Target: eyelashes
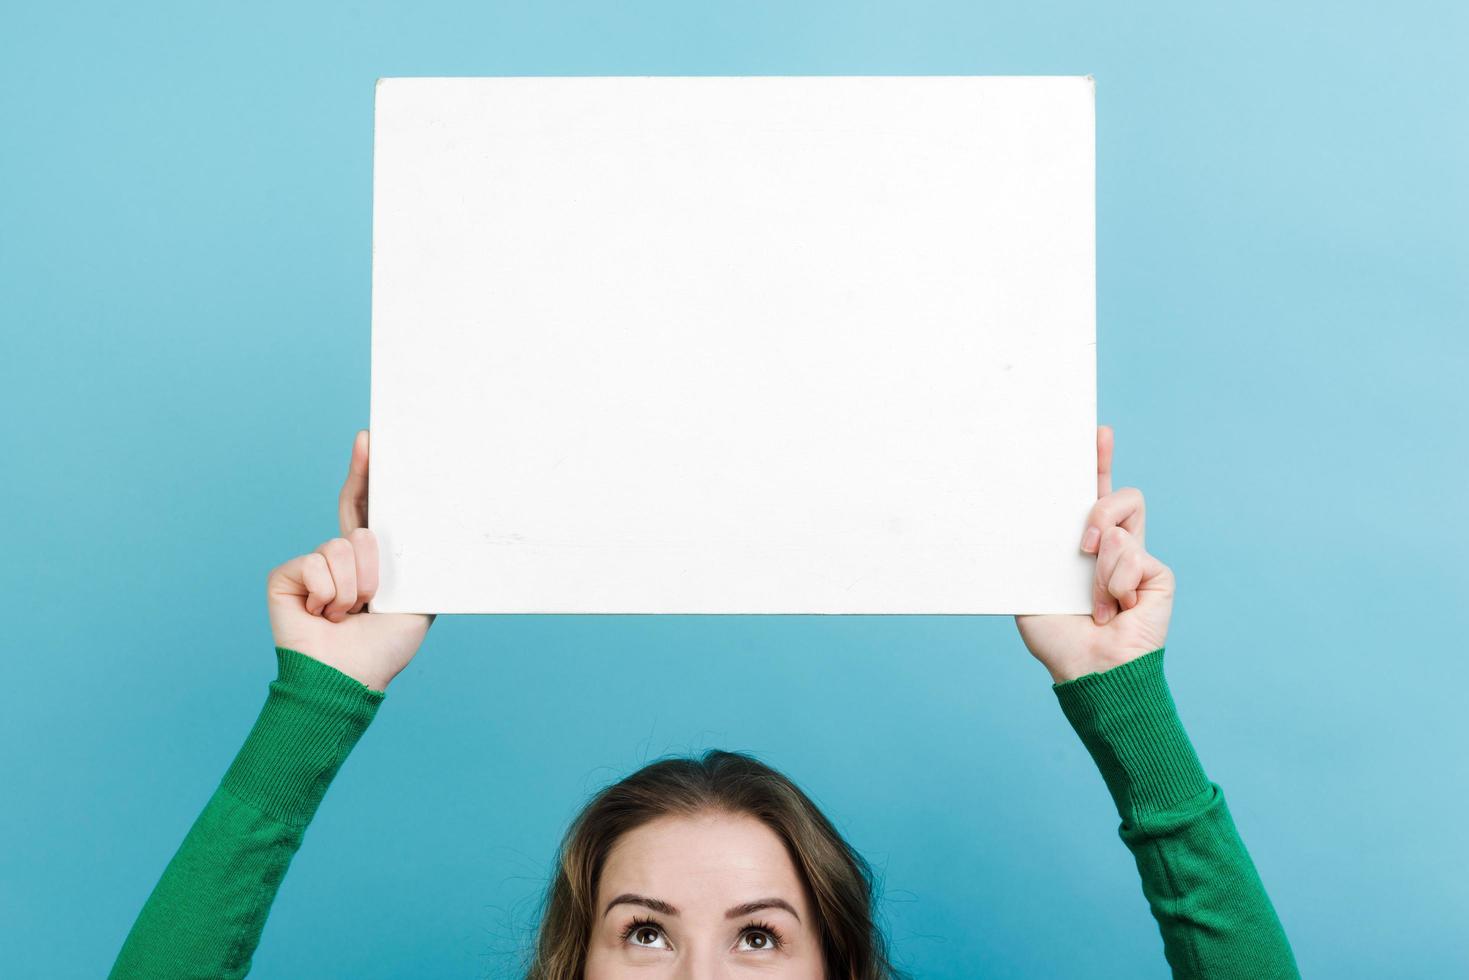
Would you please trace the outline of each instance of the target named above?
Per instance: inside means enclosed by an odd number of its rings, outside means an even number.
[[[644,917],[636,917],[622,932],[620,938],[624,944],[642,948],[668,948],[667,940],[662,925],[655,920]]]
[[[762,922],[751,922],[742,929],[740,939],[742,949],[763,950],[767,949],[778,950],[785,945],[784,937],[772,926]]]
[[[650,949],[671,949],[666,932],[661,923],[654,919],[640,916],[633,919],[620,933],[620,940],[623,944],[637,948]],[[764,921],[751,921],[741,928],[736,949],[742,952],[774,951],[783,948],[785,944],[784,938],[776,928]]]

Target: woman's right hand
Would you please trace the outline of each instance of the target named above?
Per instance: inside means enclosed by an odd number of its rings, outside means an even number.
[[[366,612],[364,608],[378,588],[379,559],[376,538],[367,524],[369,432],[363,429],[356,434],[346,480],[338,500],[341,536],[328,540],[312,552],[296,557],[272,570],[267,580],[267,604],[275,645],[303,653],[354,678],[375,690],[382,691],[415,655],[435,617],[427,614],[383,614]]]

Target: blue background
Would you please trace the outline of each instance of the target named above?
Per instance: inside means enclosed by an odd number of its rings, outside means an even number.
[[[1469,970],[1464,608],[1469,144],[1462,59],[1469,42],[1464,4],[1322,4],[850,3],[188,3],[10,5],[0,21],[0,451],[5,675],[0,702],[0,972],[9,977],[96,977],[106,971],[138,909],[252,724],[275,668],[262,594],[268,569],[336,534],[335,503],[354,430],[368,424],[372,89],[376,76],[510,74],[1086,74],[1097,77],[1100,420],[1117,428],[1117,484],[1142,487],[1150,504],[1149,544],[1180,579],[1167,667],[1181,712],[1211,777],[1221,783],[1308,977],[1464,976]],[[442,617],[331,791],[285,881],[256,959],[258,976],[507,977],[525,947],[559,833],[590,791],[658,754],[719,746],[753,750],[796,777],[885,876],[883,911],[900,963],[922,977],[1166,977],[1160,943],[1102,783],[1008,618]]]

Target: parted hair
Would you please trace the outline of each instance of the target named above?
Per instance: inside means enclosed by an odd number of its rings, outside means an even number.
[[[625,834],[661,816],[716,812],[752,816],[762,821],[783,841],[813,901],[828,980],[902,980],[889,963],[885,940],[874,918],[876,887],[871,867],[845,840],[815,804],[789,778],[747,754],[712,749],[699,756],[668,758],[653,762],[595,794],[573,821],[562,840],[553,879],[547,891],[527,980],[582,980],[596,914],[595,905],[601,871],[613,846]]]

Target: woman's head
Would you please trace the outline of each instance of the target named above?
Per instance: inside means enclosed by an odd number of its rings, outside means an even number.
[[[873,920],[873,879],[867,865],[808,798],[789,779],[747,755],[712,750],[697,758],[666,759],[649,765],[597,794],[573,822],[562,844],[556,875],[547,897],[530,980],[646,980],[757,975],[784,980],[887,980],[891,975],[881,934]]]

